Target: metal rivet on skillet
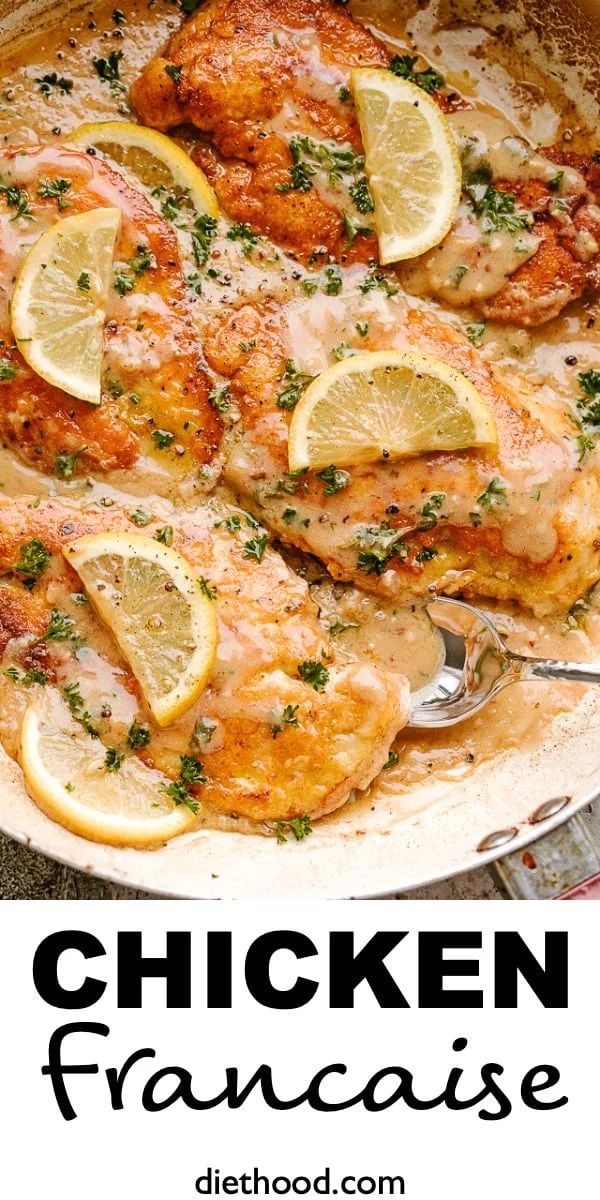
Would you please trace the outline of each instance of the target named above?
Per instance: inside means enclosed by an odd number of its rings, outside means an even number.
[[[571,800],[571,796],[561,796],[546,802],[539,806],[529,818],[530,823],[537,823],[555,815],[563,809]]]
[[[518,831],[515,827],[498,831],[486,836],[477,846],[477,852],[483,852],[495,849],[512,840],[516,835]]]

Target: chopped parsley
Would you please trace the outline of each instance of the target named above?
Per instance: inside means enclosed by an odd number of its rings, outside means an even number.
[[[492,182],[492,170],[488,163],[483,163],[467,174],[463,182],[463,187],[469,197],[474,213],[482,218],[482,227],[484,232],[492,232],[499,231],[516,232],[530,227],[532,223],[531,213],[524,211],[516,211],[516,198],[514,193],[501,191],[495,188]]]
[[[130,511],[129,516],[136,526],[143,527],[149,524],[153,519],[153,515],[140,508]]]
[[[38,189],[38,197],[45,199],[56,199],[58,211],[62,211],[70,206],[69,202],[64,195],[71,188],[71,180],[61,177],[51,180],[49,179],[41,180]]]
[[[241,517],[236,514],[232,514],[232,515],[216,523],[216,527],[222,527],[231,532],[234,532],[239,530],[241,526]]]
[[[15,667],[10,667],[3,673],[13,681],[27,687],[37,684],[44,686],[47,682],[47,673],[36,668],[30,668],[21,672]]]
[[[358,211],[362,214],[374,212],[374,202],[370,191],[367,177],[363,175],[353,184],[349,187],[349,192]]]
[[[347,102],[351,98],[351,94],[350,89],[344,85],[338,89],[338,99],[342,102]]]
[[[269,538],[268,532],[263,534],[255,536],[244,543],[244,556],[255,559],[257,562],[261,562],[264,556],[268,544]]]
[[[80,291],[85,292],[90,292],[91,283],[90,276],[88,272],[82,271],[79,276],[77,282],[77,286]]]
[[[80,691],[78,682],[67,685],[63,689],[63,695],[73,716],[83,727],[89,735],[94,738],[99,738],[98,732],[93,725],[91,714],[84,707],[84,701]]]
[[[328,267],[325,271],[325,277],[326,281],[324,289],[326,295],[333,296],[339,295],[342,289],[342,278],[338,271],[332,267]]]
[[[396,530],[384,524],[380,526],[371,527],[367,526],[359,533],[357,540],[361,546],[357,558],[357,568],[367,574],[379,576],[384,574],[394,554],[404,560],[408,554],[408,548],[402,539],[402,535]]]
[[[195,723],[190,743],[192,748],[197,748],[206,747],[211,741],[218,723],[209,717],[200,717]]]
[[[7,382],[13,380],[17,375],[17,369],[13,363],[5,359],[0,359],[0,382]]]
[[[359,336],[363,337],[367,336],[369,330],[369,326],[368,322],[356,322],[356,329],[359,335]]]
[[[577,406],[584,422],[595,427],[600,427],[600,369],[591,368],[577,375],[579,386],[583,395],[577,400]]]
[[[74,621],[72,617],[53,608],[48,626],[42,640],[61,641],[68,641],[73,639],[74,635]]]
[[[107,748],[104,761],[105,768],[107,772],[115,772],[119,771],[124,760],[124,753],[119,751],[115,748]]]
[[[329,627],[329,632],[330,636],[338,636],[349,629],[355,629],[359,628],[359,624],[356,622],[344,622],[337,615]]]
[[[468,272],[469,268],[465,264],[460,264],[455,267],[450,276],[450,284],[457,287]]]
[[[178,779],[167,785],[161,785],[161,790],[172,799],[176,806],[185,805],[196,815],[199,810],[199,805],[190,793],[190,788],[207,782],[207,777],[204,773],[203,764],[197,759],[189,755],[182,755],[180,759],[180,771]]]
[[[59,477],[69,481],[73,476],[80,456],[88,449],[86,445],[79,450],[71,453],[63,452],[55,456],[54,471]]]
[[[389,770],[398,763],[399,759],[398,754],[394,751],[390,749],[387,760],[383,767],[383,770]]]
[[[284,381],[290,381],[287,387],[277,396],[277,406],[291,412],[296,406],[299,401],[304,388],[316,378],[312,375],[302,373],[292,359],[288,359],[282,377]]]
[[[312,832],[310,817],[306,815],[299,818],[294,818],[287,821],[277,821],[275,825],[275,831],[277,844],[282,845],[287,843],[287,833],[292,834],[296,841],[301,841]]]
[[[421,519],[417,527],[419,530],[430,529],[436,526],[438,522],[438,514],[445,500],[445,493],[433,493],[423,506],[421,512]]]
[[[299,664],[298,669],[298,674],[303,681],[318,692],[324,691],[329,679],[329,672],[325,665],[319,661],[307,660]]]
[[[206,214],[202,214],[194,223],[194,227],[190,234],[193,252],[195,261],[198,267],[204,267],[209,257],[211,250],[211,243],[216,235],[217,227],[217,219]]]
[[[147,746],[151,739],[150,729],[138,722],[136,717],[130,727],[127,736],[127,742],[129,747],[133,750]]]
[[[208,399],[213,408],[220,414],[226,413],[231,408],[231,402],[229,398],[229,394],[230,386],[228,382],[223,384],[215,386],[209,393]]]
[[[174,434],[170,431],[162,429],[157,429],[152,432],[152,439],[156,447],[161,450],[168,448],[171,446],[174,440]]]
[[[138,245],[136,249],[136,255],[128,262],[128,270],[116,269],[114,276],[114,286],[119,295],[123,296],[133,290],[135,286],[135,280],[143,274],[148,269],[156,266],[156,260],[148,246]]]
[[[112,12],[112,18],[115,24],[119,26],[126,23],[126,17],[122,10],[115,8]]]
[[[175,85],[179,84],[182,72],[182,66],[168,63],[164,68],[165,73],[167,74]]]
[[[164,545],[169,546],[172,544],[173,536],[173,526],[167,525],[157,530],[154,534],[154,539]]]
[[[429,66],[420,71],[414,71],[414,66],[417,61],[417,56],[405,55],[396,55],[391,60],[389,64],[390,71],[397,76],[415,84],[430,95],[441,88],[446,80],[433,67]]]
[[[238,222],[231,225],[227,233],[227,239],[240,242],[245,256],[249,257],[259,241],[259,237],[251,228],[247,223]]]
[[[203,576],[198,576],[198,585],[201,592],[205,597],[211,600],[215,600],[217,595],[217,590],[215,586],[210,584],[210,582]]]
[[[329,496],[333,495],[347,487],[350,482],[350,476],[348,472],[332,465],[315,473],[325,484],[324,495]]]
[[[465,332],[468,339],[475,345],[479,345],[482,338],[485,332],[486,326],[486,321],[477,321],[468,323],[465,328]]]
[[[122,50],[117,50],[111,52],[108,58],[100,57],[92,59],[94,69],[101,80],[112,85],[120,82],[120,63],[124,55]]]
[[[346,237],[347,245],[351,246],[357,236],[369,236],[373,231],[371,226],[366,226],[362,225],[351,215],[344,211],[342,217]]]
[[[387,296],[392,296],[397,294],[399,290],[398,286],[391,280],[381,273],[376,271],[368,274],[359,286],[360,291],[365,294],[377,288],[382,289]]]
[[[420,564],[427,562],[437,557],[438,551],[432,547],[423,547],[415,556],[415,561]]]
[[[488,510],[495,506],[507,504],[507,489],[505,483],[499,478],[495,476],[490,482],[484,492],[478,497],[477,502],[480,506]]]
[[[125,271],[117,269],[114,274],[114,287],[118,294],[122,297],[134,290],[135,284],[135,280],[132,275]]]
[[[61,95],[67,95],[72,91],[73,85],[73,80],[59,75],[55,72],[51,72],[35,80],[40,91],[48,97],[55,88]]]
[[[0,194],[5,197],[7,205],[16,210],[14,215],[11,219],[11,221],[21,218],[32,220],[32,216],[29,203],[29,195],[26,188],[14,186],[0,185]]]
[[[564,170],[559,170],[553,177],[548,180],[548,187],[550,191],[554,192],[558,192],[565,174]]]
[[[41,539],[37,537],[19,547],[19,557],[13,567],[14,571],[22,576],[22,583],[28,590],[32,589],[38,579],[46,569],[51,559],[51,553]]]
[[[313,188],[313,179],[319,169],[325,170],[329,184],[334,187],[341,181],[344,175],[356,175],[364,169],[364,155],[357,155],[350,145],[339,145],[318,141],[305,135],[298,135],[291,139],[289,147],[293,163],[289,171],[290,181],[276,185],[276,190],[284,193],[293,190],[308,192]]]
[[[299,723],[296,715],[299,709],[299,705],[292,705],[288,704],[284,708],[278,723],[271,724],[271,733],[274,738],[283,732],[284,727],[290,727],[299,728]]]

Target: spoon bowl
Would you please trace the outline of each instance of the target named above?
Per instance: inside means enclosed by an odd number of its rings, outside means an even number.
[[[410,726],[417,728],[445,728],[464,721],[479,711],[500,691],[511,684],[527,680],[564,680],[588,683],[600,683],[600,666],[555,660],[548,660],[519,655],[510,651],[489,616],[466,602],[436,595],[426,606],[430,618],[440,631],[445,646],[445,663],[433,680],[414,695]]]

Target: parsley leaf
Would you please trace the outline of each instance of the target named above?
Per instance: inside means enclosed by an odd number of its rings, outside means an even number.
[[[414,66],[417,61],[417,56],[405,55],[396,55],[390,61],[389,68],[392,73],[413,83],[429,94],[433,93],[441,88],[446,80],[434,68],[429,66],[421,71],[414,71]]]
[[[172,82],[176,85],[180,82],[183,66],[169,63],[164,68],[165,73],[171,78]]]
[[[505,483],[499,478],[495,476],[490,482],[484,492],[478,497],[477,502],[480,506],[489,510],[495,506],[507,504],[507,489]]]
[[[279,845],[286,844],[287,840],[286,834],[289,833],[293,835],[296,841],[301,841],[312,832],[310,817],[307,815],[299,818],[293,818],[287,821],[277,821],[275,825],[276,840]]]
[[[249,257],[259,241],[259,237],[251,228],[247,223],[238,222],[231,225],[227,233],[227,239],[235,241],[240,241],[244,256]]]
[[[64,178],[58,178],[51,180],[49,179],[41,180],[38,189],[38,197],[45,199],[56,199],[58,211],[62,211],[70,206],[70,205],[64,194],[71,188],[71,180]]]
[[[119,73],[120,63],[124,55],[122,50],[111,51],[109,58],[99,57],[92,60],[95,69],[100,79],[105,82],[112,84],[119,81],[120,77]]]
[[[350,476],[348,472],[332,465],[317,472],[316,473],[317,477],[325,483],[324,496],[331,496],[344,489],[350,484]]]
[[[500,191],[492,184],[492,172],[488,163],[483,163],[468,174],[462,184],[470,199],[473,210],[477,215],[482,217],[482,225],[484,232],[502,231],[515,232],[531,226],[533,219],[531,213],[524,211],[516,211],[516,198],[514,193]]]
[[[22,582],[27,589],[31,590],[37,580],[46,569],[51,559],[51,553],[41,539],[37,537],[19,547],[19,557],[13,567],[14,571],[22,576]]]
[[[283,710],[279,722],[271,725],[271,732],[274,739],[282,732],[285,727],[292,727],[299,728],[299,723],[296,715],[299,709],[299,705],[293,705],[287,704]]]
[[[73,477],[79,457],[88,449],[86,445],[79,450],[71,453],[63,452],[58,454],[55,459],[54,468],[56,474],[65,480],[69,480]]]
[[[107,748],[104,761],[105,768],[107,772],[115,772],[119,771],[124,759],[124,753],[120,752],[115,748]]]
[[[138,722],[136,717],[130,727],[127,736],[128,745],[132,750],[144,747],[148,745],[151,739],[150,729]]]
[[[7,382],[13,380],[17,375],[17,369],[15,365],[8,360],[4,359],[0,359],[0,382]]]
[[[276,402],[278,407],[291,411],[295,408],[305,387],[312,382],[315,377],[301,372],[293,359],[288,359],[281,379],[290,381],[289,385],[279,394]]]
[[[244,557],[253,558],[258,562],[262,562],[269,540],[268,532],[248,540],[244,544]]]
[[[206,214],[202,214],[194,223],[194,227],[190,234],[195,262],[199,268],[205,266],[210,254],[211,246],[212,241],[216,235],[217,227],[217,219]]]
[[[63,95],[67,95],[72,91],[73,85],[73,80],[59,75],[55,72],[51,72],[46,74],[35,81],[43,95],[49,95],[55,88]]]
[[[157,429],[152,432],[152,439],[156,447],[161,450],[170,447],[174,440],[174,434],[170,431],[162,429]]]
[[[318,692],[324,691],[329,679],[329,671],[322,662],[311,660],[307,660],[299,664],[298,669],[298,674],[302,680]]]

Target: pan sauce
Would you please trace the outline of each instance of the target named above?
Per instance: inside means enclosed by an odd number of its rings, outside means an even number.
[[[0,58],[0,76],[6,83],[0,95],[0,136],[4,145],[58,140],[83,121],[131,118],[125,88],[181,21],[180,10],[167,0],[149,0],[149,4],[122,0],[119,10],[125,20],[114,19],[113,3],[86,5],[47,32],[11,42]],[[410,6],[390,0],[355,0],[352,12],[402,51],[422,51],[455,87],[475,101],[475,111],[455,114],[456,128],[492,143],[511,133],[549,142],[564,136],[574,149],[589,148],[594,104],[582,119],[556,81],[515,84],[508,73],[508,55],[502,56],[502,44],[473,27],[455,26],[448,10],[447,29],[439,18],[440,6],[432,2],[413,14]],[[510,747],[535,746],[555,715],[574,706],[583,694],[582,684],[526,684],[506,691],[483,712],[457,729],[431,734],[403,731],[396,746],[398,761],[376,781],[358,807],[404,793],[399,803],[407,813],[423,803],[421,789],[413,793],[414,784],[430,777],[459,780],[484,760]],[[564,408],[577,395],[577,373],[598,363],[598,349],[592,338],[599,305],[574,304],[564,315],[534,331],[488,324],[480,340],[482,355],[509,372],[520,371],[540,390],[543,400]],[[600,658],[600,614],[593,600],[566,617],[540,622],[514,609],[495,610],[495,619],[514,651],[580,661]],[[422,617],[396,616],[396,636],[386,644],[380,630],[391,614],[369,596],[367,624],[345,635],[348,651],[357,648],[383,660],[393,668],[410,672],[413,687],[419,686],[435,668],[440,644],[426,632]],[[41,477],[0,449],[0,487],[4,494],[61,492],[90,501],[101,497],[123,498],[122,479],[63,483]],[[414,304],[430,309],[462,330],[470,317],[423,298],[428,282],[420,265],[403,270],[403,282]],[[92,58],[124,50],[120,73],[125,89],[110,89],[93,71]],[[141,461],[127,479],[128,495],[147,495],[157,477],[158,464]],[[290,354],[301,362],[307,359],[306,326],[290,329]],[[52,71],[74,82],[67,94],[54,87],[46,96],[38,82]],[[345,594],[342,609],[351,606],[359,625],[362,619],[353,588]],[[173,483],[172,499],[192,500],[189,485]],[[316,593],[328,621],[331,597]],[[331,346],[340,340],[324,321],[325,334]],[[476,38],[482,43],[475,61],[471,52]],[[159,513],[162,501],[150,496],[153,509]],[[515,56],[510,66],[521,69]]]

